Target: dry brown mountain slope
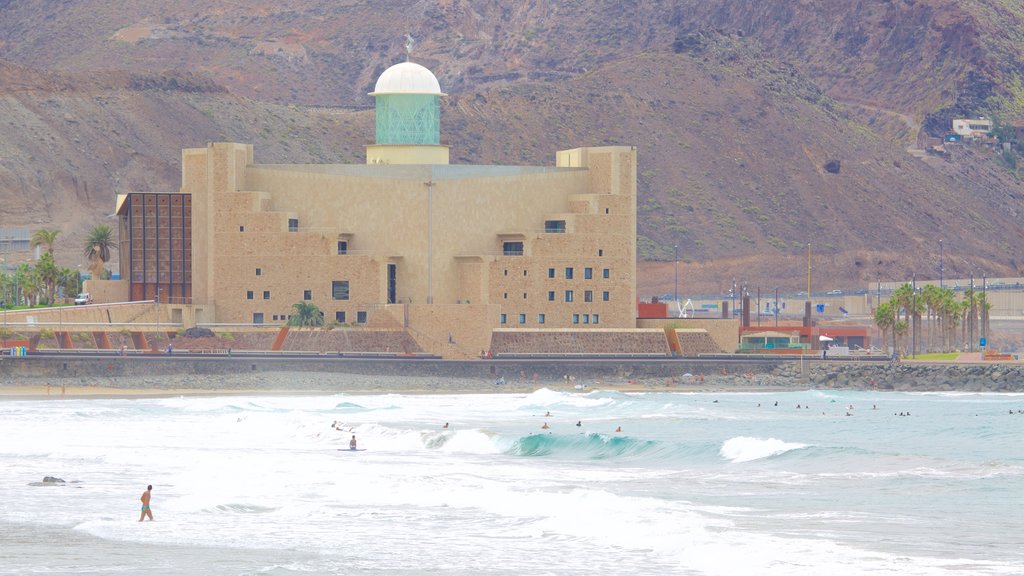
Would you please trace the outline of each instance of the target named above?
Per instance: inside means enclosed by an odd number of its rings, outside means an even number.
[[[108,213],[114,193],[137,189],[176,189],[180,149],[223,138],[254,142],[259,162],[360,162],[363,145],[373,137],[368,93],[378,73],[402,57],[405,32],[416,37],[415,59],[435,70],[449,94],[441,126],[458,162],[548,163],[558,147],[631,142],[640,146],[641,258],[669,258],[678,241],[686,258],[722,268],[794,277],[781,263],[800,256],[808,239],[840,283],[872,278],[877,268],[929,270],[936,235],[945,236],[949,266],[1005,273],[1020,269],[1022,185],[984,155],[972,154],[927,166],[852,118],[868,121],[885,133],[912,132],[928,112],[950,104],[968,112],[1008,93],[1020,61],[1012,41],[1021,31],[1019,9],[1001,0],[856,1],[827,6],[778,0],[657,1],[633,3],[535,0],[507,5],[479,0],[302,1],[275,4],[260,0],[140,2],[0,3],[0,55],[51,73],[4,66],[0,118],[9,129],[0,135],[0,196],[5,224],[77,223],[82,202],[90,218]],[[346,105],[351,109],[302,109],[295,104]],[[841,161],[838,175],[822,170],[829,160]],[[838,106],[825,93],[861,107]]]
[[[186,0],[176,2],[85,0],[73,3],[0,1],[0,48],[5,58],[36,67],[89,71],[101,66],[147,72],[185,68],[211,74],[236,94],[291,104],[361,105],[378,72],[404,54],[404,34],[416,37],[415,56],[438,73],[445,88],[453,92],[492,84],[541,79],[564,79],[607,62],[643,52],[667,52],[690,34],[711,30],[739,33],[765,46],[774,57],[794,63],[832,97],[913,116],[919,120],[937,112],[935,129],[951,115],[995,110],[1024,122],[1024,96],[1019,87],[1023,75],[1024,9],[1019,2],[1003,0],[855,0],[848,2],[794,2],[790,0],[660,0],[626,3],[616,0],[536,0],[499,4],[485,0],[391,0],[359,1],[297,0],[286,3],[246,0],[213,2]]]
[[[102,221],[113,211],[115,194],[139,190],[177,190],[180,184],[180,149],[205,145],[207,141],[231,139],[257,143],[260,161],[299,162],[356,162],[360,144],[372,125],[369,113],[357,113],[343,119],[329,113],[313,114],[291,107],[260,103],[234,97],[208,81],[187,75],[157,77],[119,73],[68,75],[39,72],[0,62],[0,153],[0,225],[7,227],[57,227],[63,230],[56,247],[58,259],[66,266],[80,262],[80,243],[86,229]]]
[[[820,272],[846,284],[916,272],[929,277],[937,268],[929,259],[940,237],[945,239],[948,274],[984,269],[1006,273],[1021,269],[1019,251],[1024,242],[1021,184],[979,153],[954,166],[934,168],[905,154],[900,147],[847,120],[836,108],[818,103],[820,96],[789,70],[726,49],[701,59],[678,55],[644,55],[612,63],[564,85],[524,84],[450,98],[444,117],[446,131],[459,136],[452,143],[460,161],[506,157],[525,162],[543,160],[548,150],[575,144],[635,143],[639,149],[641,253],[649,259],[671,260],[676,243],[686,261],[715,261],[725,275],[782,277],[795,287],[801,285],[805,263],[794,270],[783,270],[791,255],[803,256],[809,241]],[[528,140],[485,136],[519,132],[537,136]],[[828,173],[825,163],[840,160],[839,174]]]

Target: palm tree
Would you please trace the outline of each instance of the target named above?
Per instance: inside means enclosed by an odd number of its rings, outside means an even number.
[[[292,308],[294,312],[289,318],[287,322],[288,326],[305,327],[314,327],[323,326],[324,322],[324,317],[323,313],[315,304],[304,302],[293,303]]]
[[[58,229],[39,229],[34,232],[31,238],[30,243],[31,247],[35,248],[36,246],[45,245],[49,254],[53,255],[53,246],[56,240],[56,237],[62,232]]]
[[[95,278],[101,278],[105,267],[105,263],[110,260],[111,250],[116,249],[116,245],[112,237],[112,232],[109,226],[105,224],[99,224],[92,229],[85,241],[83,255],[88,259],[90,269],[93,273]]]
[[[55,265],[52,253],[47,252],[40,259],[35,268],[35,272],[40,282],[43,293],[48,304],[54,304],[56,290],[61,278],[61,270]]]
[[[921,298],[924,303],[928,319],[925,351],[937,351],[942,347],[937,341],[939,336],[943,334],[946,317],[943,310],[943,304],[948,295],[953,295],[952,290],[929,284],[924,287],[921,292]]]
[[[895,328],[897,323],[897,309],[895,303],[890,300],[880,305],[876,308],[874,318],[876,324],[882,333],[882,341],[884,342],[886,333],[892,332],[893,336],[893,350],[896,351],[896,342],[895,338],[896,334]]]
[[[62,268],[60,271],[60,277],[58,282],[58,286],[62,292],[65,299],[69,297],[72,297],[78,293],[80,285],[80,275],[78,269]]]

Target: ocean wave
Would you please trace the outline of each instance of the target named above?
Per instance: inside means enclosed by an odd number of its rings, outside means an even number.
[[[657,448],[658,443],[654,441],[634,439],[626,436],[609,436],[593,433],[590,434],[569,436],[548,434],[533,434],[522,437],[514,441],[512,447],[507,450],[507,454],[519,456],[546,456],[554,454],[574,456],[597,459],[602,459],[643,454]]]
[[[789,443],[773,438],[765,439],[739,436],[725,441],[720,449],[720,456],[734,463],[742,463],[776,456],[794,450],[806,448],[810,445],[798,443]]]
[[[215,506],[214,510],[218,512],[238,513],[247,514],[255,514],[275,512],[279,508],[244,504],[223,504]]]
[[[527,395],[519,404],[520,409],[541,408],[548,408],[560,405],[579,408],[590,408],[608,405],[616,401],[605,392],[573,393],[554,391],[546,388],[542,388]]]

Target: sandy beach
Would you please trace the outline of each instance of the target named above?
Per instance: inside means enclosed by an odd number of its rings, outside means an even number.
[[[671,391],[688,393],[711,392],[750,392],[806,389],[795,382],[773,379],[736,383],[735,379],[709,377],[702,382],[695,378],[627,380],[623,379],[580,382],[573,380],[510,380],[499,383],[492,380],[420,376],[388,377],[338,373],[314,373],[268,372],[268,373],[215,376],[178,375],[139,378],[35,378],[0,384],[0,399],[87,398],[130,398],[184,396],[262,395],[345,394],[459,394],[528,393],[544,388],[560,391],[585,393],[597,390],[613,390],[623,392]]]

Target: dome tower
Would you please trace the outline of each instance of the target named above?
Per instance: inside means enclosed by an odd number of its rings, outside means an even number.
[[[367,147],[367,164],[448,164],[448,147],[440,144],[440,98],[446,95],[441,91],[437,78],[426,68],[413,62],[404,62],[392,66],[383,72],[376,82],[374,91],[370,95],[376,98],[376,143]]]

